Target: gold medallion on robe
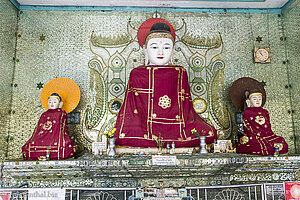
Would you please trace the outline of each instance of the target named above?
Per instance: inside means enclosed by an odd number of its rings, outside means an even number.
[[[242,136],[240,139],[240,143],[242,144],[246,144],[249,140],[250,139],[246,136]]]
[[[165,95],[159,98],[159,100],[158,105],[164,109],[171,107],[171,99],[166,95]]]
[[[256,116],[255,121],[257,123],[261,125],[265,124],[265,120],[266,121],[264,117],[262,116]]]
[[[46,130],[50,130],[52,127],[52,122],[51,121],[47,121],[47,122],[43,124],[43,129]]]

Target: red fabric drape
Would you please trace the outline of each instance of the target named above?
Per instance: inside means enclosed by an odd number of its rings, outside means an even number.
[[[62,159],[66,159],[74,157],[74,145],[72,141],[69,136],[69,130],[67,124],[67,116],[66,112],[61,109],[50,109],[43,113],[40,118],[32,136],[26,143],[22,148],[24,159],[29,160],[37,160],[41,156],[45,157],[48,150],[50,153],[50,159],[53,160]]]
[[[249,107],[243,112],[244,134],[245,137],[244,142],[237,143],[236,149],[238,153],[242,153],[256,155],[274,155],[274,144],[277,143],[280,145],[280,153],[282,154],[288,152],[288,145],[282,137],[275,135],[271,129],[270,119],[268,111],[260,107]]]
[[[190,147],[199,145],[199,139],[191,131],[194,127],[199,132],[205,134],[207,143],[212,143],[217,136],[215,128],[208,124],[194,111],[190,92],[186,70],[180,66],[141,66],[132,70],[130,76],[124,101],[118,116],[116,123],[116,144],[121,146],[140,147],[157,147],[153,137],[161,137],[163,142],[175,142],[176,147]]]

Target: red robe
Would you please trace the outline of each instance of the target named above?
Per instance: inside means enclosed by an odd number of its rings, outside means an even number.
[[[243,113],[244,136],[243,136],[238,144],[237,143],[236,149],[237,153],[241,153],[255,155],[273,155],[275,150],[274,146],[275,144],[279,145],[280,154],[287,153],[288,151],[288,145],[282,137],[275,135],[271,129],[270,119],[268,111],[260,107],[248,107]]]
[[[154,140],[155,137],[159,138],[166,143],[169,142],[174,142],[176,147],[191,147],[199,145],[199,138],[190,131],[195,128],[197,131],[206,135],[206,143],[212,143],[217,137],[217,133],[216,129],[204,120],[194,111],[188,81],[187,72],[182,66],[172,66],[141,66],[132,70],[130,76],[124,101],[118,116],[116,123],[116,145],[134,147],[158,147]]]
[[[72,141],[69,136],[69,130],[67,124],[67,115],[65,111],[61,109],[50,109],[42,114],[32,136],[26,143],[22,148],[23,156],[25,160],[38,160],[41,156],[45,158],[48,150],[50,153],[50,159],[53,160],[66,159],[74,157],[74,145]]]

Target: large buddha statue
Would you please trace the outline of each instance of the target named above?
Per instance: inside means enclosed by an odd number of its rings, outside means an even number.
[[[116,125],[116,145],[126,147],[157,147],[156,139],[165,144],[174,142],[176,147],[193,147],[199,145],[199,138],[190,131],[195,128],[199,133],[205,135],[207,143],[212,143],[217,137],[217,132],[215,128],[209,124],[194,111],[189,86],[187,73],[184,67],[180,66],[171,65],[170,62],[174,49],[175,31],[169,22],[159,18],[153,18],[144,22],[140,27],[138,31],[138,39],[139,43],[144,49],[146,65],[137,67],[131,71],[123,104],[117,118]]]
[[[238,153],[254,155],[274,155],[275,149],[279,151],[280,155],[288,152],[288,146],[283,137],[277,135],[272,131],[271,126],[270,119],[268,111],[262,108],[266,100],[266,95],[265,91],[263,87],[259,82],[254,79],[250,78],[241,78],[234,82],[230,90],[231,94],[231,98],[236,107],[243,111],[243,115],[242,119],[243,123],[243,134],[236,146],[236,152]]]
[[[76,107],[69,104],[72,98],[68,98],[64,95],[64,99],[67,105],[64,105],[62,99],[61,94],[66,94],[62,91],[58,89],[59,93],[52,93],[45,99],[43,93],[48,93],[47,88],[53,89],[51,85],[55,87],[57,83],[58,84],[62,84],[57,86],[64,86],[62,82],[71,82],[71,84],[77,84],[69,79],[63,78],[58,78],[60,79],[55,79],[44,86],[41,97],[44,107],[48,110],[42,114],[37,124],[31,137],[25,144],[22,148],[23,156],[25,160],[56,160],[72,158],[75,156],[74,144],[73,143],[69,136],[69,131],[67,123],[67,115],[66,111],[69,112]],[[72,90],[72,87],[68,88],[74,93],[78,93],[74,95],[77,96],[79,91],[79,98],[80,98],[80,94],[78,86],[77,87],[73,88],[75,90]],[[77,105],[79,101],[77,97],[77,102],[74,103]],[[45,106],[45,101],[49,105]],[[62,109],[63,105],[65,109]],[[75,101],[76,98],[72,100]]]

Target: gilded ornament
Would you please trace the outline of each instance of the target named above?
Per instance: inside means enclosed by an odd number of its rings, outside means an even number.
[[[118,114],[119,110],[120,111],[123,101],[119,99],[112,99],[109,103],[108,108],[109,106],[109,111],[114,114]]]
[[[205,100],[201,98],[197,98],[193,100],[193,106],[196,113],[200,114],[205,112],[207,108],[207,105]]]
[[[265,124],[265,118],[262,116],[256,116],[255,122],[261,125]]]
[[[171,107],[171,99],[166,95],[165,95],[161,97],[160,96],[158,105],[164,109]]]
[[[183,37],[183,42],[189,46],[191,46],[197,48],[202,47],[213,48],[217,48],[221,46],[222,44],[222,39],[220,35],[215,37],[214,35],[211,40],[210,37],[204,38],[206,37],[202,37],[198,35],[196,35],[194,36],[193,34],[189,35],[188,34]]]
[[[84,119],[83,123],[86,128],[83,134],[86,139],[91,142],[96,141],[97,136],[94,131],[91,130],[96,127],[100,124],[101,120],[105,115],[107,108],[106,89],[105,78],[103,75],[103,70],[105,70],[102,64],[97,58],[95,55],[90,61],[89,60],[88,66],[90,69],[90,77],[89,98],[90,100],[85,110],[85,116],[82,118]]]
[[[129,34],[119,35],[111,37],[112,36],[107,37],[100,35],[98,36],[93,33],[92,32],[91,38],[91,42],[95,47],[112,46],[122,46],[129,43],[131,40],[131,38]]]
[[[125,133],[120,133],[120,138],[124,138],[125,137]]]
[[[52,127],[52,122],[50,121],[48,121],[43,125],[43,129],[46,130],[50,130]]]
[[[242,136],[240,139],[240,143],[243,144],[244,144],[248,143],[249,139],[247,136]]]

